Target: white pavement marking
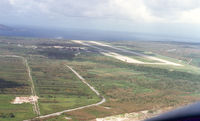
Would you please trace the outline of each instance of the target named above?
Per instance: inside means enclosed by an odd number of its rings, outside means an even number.
[[[89,41],[89,43],[91,43],[102,46],[110,47],[111,48],[125,52],[131,53],[136,55],[141,56],[145,58],[147,58],[153,60],[159,61],[169,65],[180,66],[181,66],[183,65],[172,62],[162,59],[155,57],[150,56],[140,53],[135,52],[133,51],[127,50],[120,48],[115,47],[105,44],[98,42],[93,41]],[[155,64],[153,63],[146,63],[149,64]]]
[[[183,65],[172,62],[162,59],[156,57],[150,56],[140,53],[135,52],[133,51],[127,50],[120,48],[115,47],[113,46],[98,42],[94,41],[84,41],[76,40],[72,40],[73,42],[84,45],[95,48],[104,52],[99,52],[102,54],[108,56],[113,57],[119,60],[129,63],[143,64],[147,64],[162,65],[168,65],[179,66],[183,66]],[[117,53],[112,54],[110,53],[114,53],[113,52],[103,49],[99,47],[93,46],[94,44],[95,45],[107,47],[117,50],[121,50],[120,51],[129,53],[139,56],[149,59],[159,61],[163,63],[156,63],[142,62],[135,59],[133,59],[129,57],[121,55]],[[93,45],[91,45],[92,43]]]
[[[125,62],[130,63],[144,64],[144,62],[139,61],[129,57],[121,55],[117,53],[112,52],[108,53],[101,52],[102,55],[103,53],[103,55],[112,57]]]

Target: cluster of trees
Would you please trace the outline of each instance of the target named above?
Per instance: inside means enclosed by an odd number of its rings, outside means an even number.
[[[21,84],[20,84],[16,82],[11,81],[7,81],[1,78],[0,79],[0,89],[7,88],[13,88],[21,86],[26,86]]]
[[[41,51],[38,52],[41,54],[47,56],[50,58],[61,59],[69,59],[70,60],[74,58],[75,56],[75,52],[73,51],[66,50],[62,50],[54,48],[48,48],[50,49],[45,49]]]
[[[0,113],[0,118],[15,118],[15,115],[12,113]]]
[[[41,43],[36,46],[59,46],[72,47],[80,47],[80,44],[72,43],[59,43],[51,42],[47,43],[48,42],[44,43]]]

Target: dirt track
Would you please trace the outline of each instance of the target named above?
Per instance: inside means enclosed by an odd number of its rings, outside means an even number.
[[[34,83],[32,78],[31,71],[29,65],[27,61],[28,60],[24,58],[25,63],[27,68],[28,76],[29,74],[29,79],[31,83],[32,88],[31,86],[31,91],[33,96],[38,97],[36,94]],[[35,111],[38,116],[40,115],[40,109],[38,103],[38,101],[34,101],[33,106],[34,104]]]
[[[2,57],[8,57],[21,58],[24,62],[27,69],[27,73],[28,73],[29,80],[31,83],[31,89],[32,97],[38,97],[36,94],[34,83],[32,77],[30,68],[26,58],[22,57],[23,56],[11,55],[0,55]],[[33,103],[33,111],[39,116],[40,115],[40,111],[38,103],[37,99],[36,101],[31,102]]]
[[[97,93],[95,94],[103,99],[101,101],[97,103],[84,106],[79,107],[77,108],[65,110],[58,112],[54,113],[41,116],[35,118],[37,119],[41,119],[51,117],[60,115],[64,113],[78,110],[94,106],[97,106],[102,104],[107,101],[106,100],[103,96],[100,95],[100,94],[96,89],[87,82],[86,81],[83,77],[79,74],[71,67],[67,65],[64,65],[71,70],[81,81],[85,84],[95,93]],[[26,121],[32,121],[30,120],[23,120]]]

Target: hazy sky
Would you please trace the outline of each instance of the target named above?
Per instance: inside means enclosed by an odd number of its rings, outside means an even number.
[[[179,36],[197,37],[200,38],[200,0],[0,0],[0,23],[10,25],[27,25],[47,27],[68,28],[94,29],[107,30],[125,31],[132,32],[141,32],[154,33]]]

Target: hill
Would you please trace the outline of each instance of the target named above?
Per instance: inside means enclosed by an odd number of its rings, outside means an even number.
[[[13,31],[14,29],[14,28],[1,24],[0,25],[0,30],[3,31]]]

